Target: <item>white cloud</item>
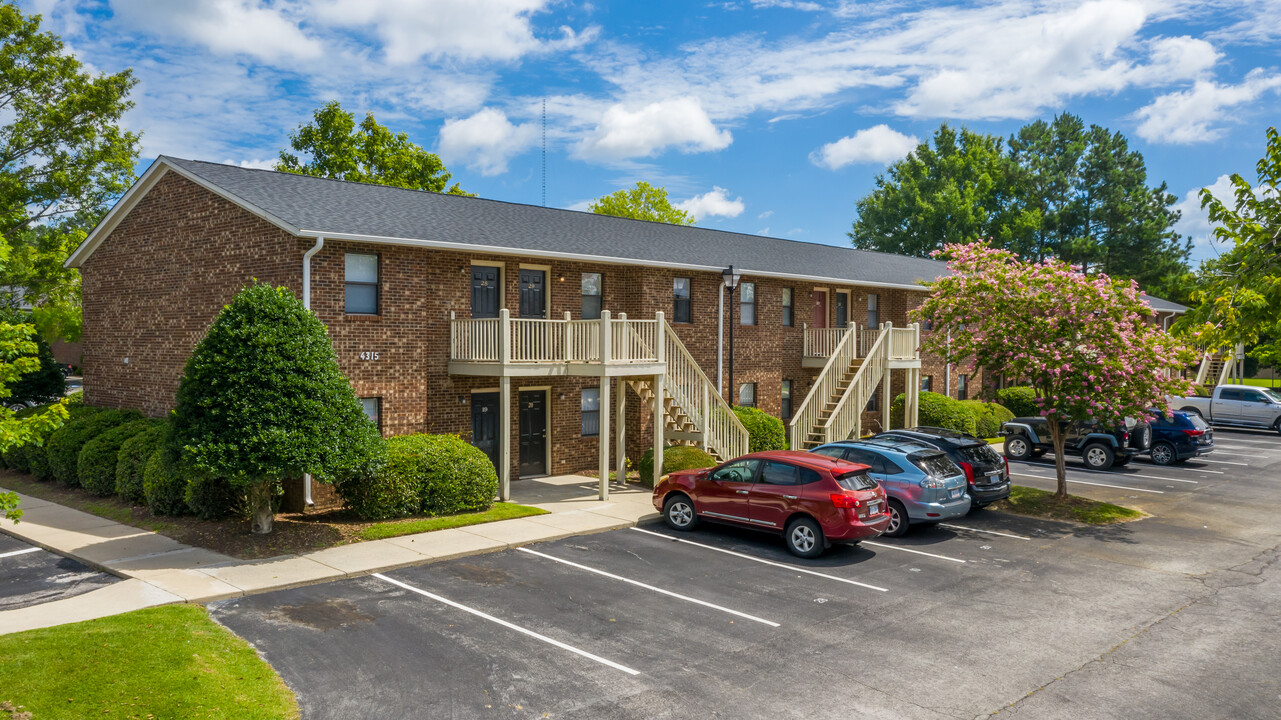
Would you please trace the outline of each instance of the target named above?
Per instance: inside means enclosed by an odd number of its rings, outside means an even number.
[[[267,61],[290,59],[308,60],[320,57],[324,48],[318,40],[305,34],[290,6],[276,8],[258,0],[194,0],[187,2],[175,2],[171,0],[110,0],[116,21],[157,36],[163,41],[171,42],[179,38],[195,42],[216,53],[227,54],[243,54]]]
[[[883,124],[857,131],[853,136],[849,136],[823,146],[810,155],[812,163],[834,170],[853,164],[871,163],[887,165],[905,156],[917,147],[920,141],[917,137],[902,134]]]
[[[1193,243],[1193,260],[1202,259],[1214,256],[1219,242],[1211,235],[1215,225],[1210,222],[1207,211],[1202,208],[1200,199],[1201,187],[1194,187],[1186,192],[1183,199],[1174,205],[1174,209],[1182,213],[1179,222],[1174,226],[1174,230],[1181,235],[1190,237]],[[1214,197],[1229,207],[1235,207],[1236,190],[1228,174],[1222,174],[1212,184],[1205,186]],[[1259,195],[1258,188],[1255,188],[1256,195]]]
[[[490,176],[506,172],[509,159],[536,145],[538,138],[538,128],[534,123],[513,124],[502,111],[486,107],[468,118],[447,120],[441,130],[439,140],[439,152],[446,161],[458,161],[476,169],[483,175]]]
[[[223,164],[236,165],[242,168],[258,169],[269,170],[274,169],[277,159],[276,158],[264,159],[259,158],[238,160],[231,158],[223,159]]]
[[[560,37],[549,41],[538,39],[531,21],[532,16],[546,9],[548,0],[313,0],[318,19],[335,26],[371,28],[381,41],[388,61],[394,64],[412,63],[424,57],[436,59],[446,56],[465,59],[514,60],[528,53],[547,48],[560,49],[575,47],[594,38],[598,30],[590,28],[580,35],[568,27],[560,27]]]
[[[774,214],[774,210],[766,210],[757,216],[758,219],[766,219]]]
[[[686,153],[721,150],[731,145],[732,137],[730,131],[717,129],[697,99],[692,97],[678,97],[648,104],[634,110],[622,104],[616,104],[605,110],[598,125],[575,149],[576,156],[591,159],[621,159],[653,156],[672,147]]]
[[[725,188],[714,186],[713,190],[680,202],[675,203],[675,207],[691,214],[698,220],[711,216],[730,217],[738,217],[745,209],[745,205],[740,197],[731,200],[728,196]]]
[[[1237,85],[1224,85],[1208,80],[1197,81],[1191,89],[1162,95],[1134,114],[1140,121],[1136,133],[1147,141],[1186,144],[1216,140],[1223,135],[1224,129],[1219,126],[1228,110],[1252,102],[1265,93],[1281,89],[1281,75],[1270,74],[1258,69],[1247,75],[1244,81]]]

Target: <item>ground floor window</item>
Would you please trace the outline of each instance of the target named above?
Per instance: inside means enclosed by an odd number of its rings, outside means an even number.
[[[380,430],[382,430],[381,419],[381,397],[366,397],[360,399],[361,404],[365,414]]]
[[[958,375],[957,392],[957,400],[968,400],[968,376],[964,374]]]
[[[871,412],[879,411],[879,405],[880,389],[878,388],[870,397],[865,410]]]
[[[600,388],[583,388],[581,396],[581,435],[586,436],[598,436],[600,431]]]
[[[744,383],[739,385],[738,396],[738,405],[744,407],[756,407],[756,383]]]
[[[781,415],[781,419],[789,419],[792,415],[792,402],[791,398],[792,386],[792,381],[788,379],[782,380],[781,404],[780,411]]]
[[[932,376],[921,376],[920,387],[920,391],[925,392],[932,392]]]

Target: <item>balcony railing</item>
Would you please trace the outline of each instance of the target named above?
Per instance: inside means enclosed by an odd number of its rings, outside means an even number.
[[[854,327],[846,328],[810,328],[807,324],[803,324],[803,356],[810,358],[830,358],[846,333]]]
[[[662,331],[663,313],[656,313],[654,320],[629,320],[624,313],[613,319],[606,309],[599,320],[573,320],[567,311],[563,319],[543,319],[511,318],[504,308],[498,318],[457,318],[451,312],[450,327],[450,361],[482,363],[515,364],[592,363],[617,364],[662,363],[662,349],[656,341]]]

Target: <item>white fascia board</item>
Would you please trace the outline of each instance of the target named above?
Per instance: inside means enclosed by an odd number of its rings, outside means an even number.
[[[301,237],[312,238],[323,237],[327,240],[342,240],[450,250],[469,253],[509,255],[534,258],[549,258],[606,264],[651,267],[719,273],[725,269],[721,266],[708,266],[686,263],[626,258],[554,251],[527,249],[457,242],[328,232],[316,230],[302,230],[298,233]],[[753,270],[745,267],[742,272],[744,276],[769,277],[801,281],[910,290],[926,292],[926,288],[920,285],[858,280],[825,276],[812,276]]]

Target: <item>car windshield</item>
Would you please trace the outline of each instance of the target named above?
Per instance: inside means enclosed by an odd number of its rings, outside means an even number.
[[[1281,391],[1269,388],[1259,388],[1264,394],[1271,398],[1274,402],[1281,403]]]
[[[866,471],[859,471],[842,474],[836,478],[839,485],[845,489],[850,490],[864,490],[876,488],[876,482],[868,475]]]
[[[960,469],[942,453],[934,454],[915,454],[908,456],[910,462],[928,475],[939,478],[952,476],[960,473]]]
[[[957,452],[962,459],[972,464],[990,464],[999,463],[1001,458],[990,446],[985,444],[981,445],[971,445],[958,448]]]

